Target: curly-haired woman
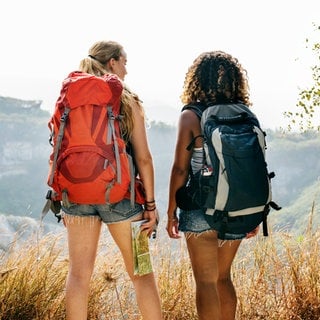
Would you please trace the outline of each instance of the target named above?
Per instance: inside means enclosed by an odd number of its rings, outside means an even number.
[[[175,196],[178,189],[185,184],[189,174],[189,167],[195,173],[201,169],[201,162],[203,151],[203,140],[194,138],[201,136],[201,128],[199,118],[192,110],[185,110],[180,114],[174,161],[171,172],[169,196],[167,231],[169,236],[175,239],[180,238],[179,231],[184,232],[196,285],[196,303],[199,320],[230,320],[235,318],[237,299],[235,290],[230,275],[231,266],[242,239],[234,240],[219,241],[218,234],[205,217],[205,209],[192,210],[188,211],[182,210],[177,215],[177,205]],[[183,104],[200,104],[204,105],[223,104],[228,108],[228,104],[241,103],[250,106],[248,78],[247,73],[235,57],[221,51],[214,51],[201,53],[189,68],[186,74],[181,99]],[[257,229],[244,236],[248,238],[253,236],[257,233]],[[193,148],[190,152],[186,147],[194,140]]]

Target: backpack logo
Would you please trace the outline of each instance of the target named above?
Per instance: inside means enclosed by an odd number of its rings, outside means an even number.
[[[71,202],[79,204],[96,204],[115,203],[123,200],[134,183],[132,164],[132,159],[126,151],[126,146],[120,131],[120,99],[123,87],[119,79],[114,75],[106,75],[102,77],[97,77],[83,72],[72,72],[63,83],[60,95],[57,101],[54,113],[48,124],[51,132],[50,141],[54,149],[50,157],[50,169],[47,183],[53,190],[46,198],[57,201],[63,200],[64,204]]]
[[[189,194],[191,194],[193,204],[206,209],[206,220],[218,231],[220,239],[236,239],[251,231],[263,222],[264,235],[268,234],[266,221],[271,207],[277,210],[281,209],[272,200],[271,183],[274,173],[268,173],[265,155],[266,146],[265,134],[262,130],[256,117],[247,106],[240,104],[232,104],[228,105],[215,105],[207,107],[203,112],[195,106],[186,106],[185,108],[197,108],[196,112],[201,118],[201,124],[204,140],[203,168],[193,176],[192,172],[188,184]]]

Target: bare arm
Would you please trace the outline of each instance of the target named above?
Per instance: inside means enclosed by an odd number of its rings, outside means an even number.
[[[170,237],[175,238],[179,238],[178,229],[178,219],[176,215],[177,206],[175,198],[176,191],[187,181],[192,153],[193,152],[186,149],[194,137],[201,134],[200,124],[198,119],[194,112],[188,110],[181,113],[179,121],[177,139],[175,151],[175,155],[173,165],[171,171],[169,190],[169,200],[167,212],[168,219],[167,226],[167,231]],[[196,145],[200,143],[201,145],[201,142],[197,140]]]
[[[132,102],[132,114],[134,122],[133,130],[132,134],[131,141],[133,148],[136,165],[141,179],[143,183],[145,190],[146,197],[146,201],[151,201],[155,200],[154,189],[154,169],[152,156],[149,148],[146,131],[145,124],[145,120],[144,115],[140,107],[134,99]],[[147,230],[149,235],[152,233],[154,225],[156,224],[156,210],[149,211],[144,211],[144,219],[148,219],[150,221],[143,225],[143,229]]]

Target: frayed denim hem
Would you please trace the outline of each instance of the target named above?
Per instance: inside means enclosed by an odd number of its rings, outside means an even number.
[[[192,237],[200,237],[204,234],[212,233],[216,233],[217,235],[217,231],[216,231],[212,229],[208,229],[210,230],[206,230],[198,232],[185,231],[184,233],[186,241]],[[230,246],[233,242],[234,241],[242,241],[238,239],[236,240],[230,239],[232,240],[227,240],[217,239],[218,243],[218,247],[222,247],[224,244],[229,243]]]
[[[62,212],[61,216],[62,218],[62,220],[65,226],[68,224],[76,224],[81,225],[85,224],[91,226],[93,226],[95,221],[101,221],[101,218],[98,216],[78,216]]]

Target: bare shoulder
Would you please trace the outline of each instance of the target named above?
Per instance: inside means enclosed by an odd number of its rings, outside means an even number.
[[[180,125],[183,127],[189,127],[192,131],[192,129],[196,129],[198,128],[200,124],[198,116],[191,110],[185,110],[181,112],[180,119]]]

